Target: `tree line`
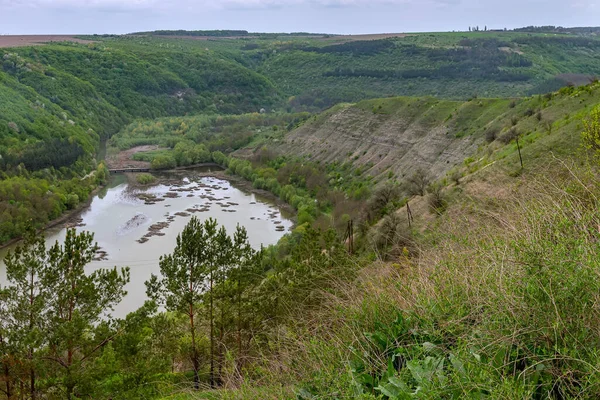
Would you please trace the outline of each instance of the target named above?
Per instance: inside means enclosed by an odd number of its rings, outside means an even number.
[[[160,258],[160,276],[152,276],[146,283],[149,300],[141,308],[122,319],[111,318],[110,312],[126,295],[125,287],[129,280],[128,268],[86,271],[97,250],[91,233],[68,230],[64,243],[56,243],[47,250],[43,237],[34,233],[28,234],[24,244],[6,257],[8,285],[0,288],[0,399],[41,398],[155,398],[162,391],[184,384],[189,390],[240,384],[262,362],[259,355],[274,350],[275,332],[288,323],[298,309],[319,303],[333,276],[340,278],[354,276],[354,263],[335,234],[307,229],[291,238],[278,248],[254,249],[250,246],[246,230],[239,225],[231,236],[213,219],[201,221],[193,217],[177,238],[177,244],[171,253]]]

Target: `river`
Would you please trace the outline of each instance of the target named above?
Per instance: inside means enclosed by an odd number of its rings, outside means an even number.
[[[128,294],[112,313],[115,317],[122,317],[140,307],[146,299],[144,282],[153,274],[159,274],[159,257],[171,253],[176,244],[176,237],[193,215],[202,220],[213,217],[232,234],[238,224],[247,228],[250,243],[256,248],[274,244],[292,227],[292,222],[287,215],[268,199],[240,190],[227,180],[203,176],[200,171],[188,170],[158,175],[163,183],[143,188],[130,187],[123,175],[113,175],[108,186],[100,193],[94,197],[89,207],[84,210],[76,224],[76,229],[93,232],[100,249],[96,260],[87,266],[89,272],[96,269],[126,266],[130,266],[131,280],[127,287]],[[46,231],[46,240],[49,245],[63,240],[66,234],[66,227],[60,227]],[[14,245],[0,250],[0,285],[6,284],[6,270],[2,261],[7,252],[14,249]]]

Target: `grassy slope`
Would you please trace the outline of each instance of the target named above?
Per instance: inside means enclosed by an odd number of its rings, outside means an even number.
[[[181,395],[170,398],[227,399],[289,398],[389,398],[383,393],[396,393],[399,398],[419,390],[419,398],[543,398],[550,396],[565,398],[594,397],[600,392],[597,367],[600,338],[594,328],[600,319],[597,307],[597,275],[599,175],[579,146],[582,121],[600,102],[600,85],[556,93],[552,99],[526,98],[508,111],[518,116],[535,104],[542,109],[543,118],[521,118],[515,126],[526,133],[521,142],[525,169],[521,171],[514,142],[505,145],[497,141],[480,147],[475,162],[467,162],[459,169],[463,176],[458,184],[447,181],[444,195],[450,204],[442,216],[429,211],[427,198],[415,198],[411,202],[416,221],[413,229],[420,253],[391,262],[366,265],[360,280],[341,285],[331,301],[292,324],[289,335],[280,337],[281,350],[269,363],[277,367],[262,373],[259,384],[249,383],[238,390]],[[386,373],[394,354],[409,364]],[[400,209],[397,216],[405,220],[406,210]],[[444,362],[444,369],[437,371],[435,363]]]

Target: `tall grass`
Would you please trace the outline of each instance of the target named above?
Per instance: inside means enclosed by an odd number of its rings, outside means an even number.
[[[365,267],[358,278],[350,282],[340,282],[324,294],[326,300],[317,309],[303,310],[274,333],[272,344],[244,383],[233,382],[230,390],[210,393],[217,398],[373,399],[583,399],[600,397],[600,216],[600,179],[594,171],[558,162],[545,168],[545,174],[521,176],[512,191],[501,200],[463,198],[461,202],[452,204],[426,236],[413,259],[401,254],[394,263],[377,262]]]
[[[283,338],[283,351],[278,352],[278,375],[297,384],[295,392],[300,398],[537,398],[600,398],[600,233],[600,180],[593,172],[558,163],[548,168],[547,175],[524,176],[507,201],[491,202],[480,199],[452,206],[420,250],[418,259],[400,258],[397,263],[377,264],[366,268],[361,279],[350,284],[342,283],[325,307],[296,325]]]

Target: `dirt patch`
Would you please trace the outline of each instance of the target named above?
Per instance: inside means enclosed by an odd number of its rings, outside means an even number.
[[[498,49],[501,51],[511,54],[509,53],[515,53],[521,55],[525,55],[523,54],[525,53],[518,49],[514,49],[509,47],[499,47]]]
[[[133,155],[140,152],[144,152],[156,150],[160,147],[153,145],[145,145],[143,146],[139,146],[126,150],[118,152],[120,153],[108,155],[106,159],[107,167],[111,169],[144,168],[150,168],[150,163],[145,161],[136,161],[132,159]]]
[[[94,43],[94,41],[79,39],[72,35],[2,35],[0,38],[0,48],[35,46],[53,42],[65,42],[65,41],[85,44]]]

